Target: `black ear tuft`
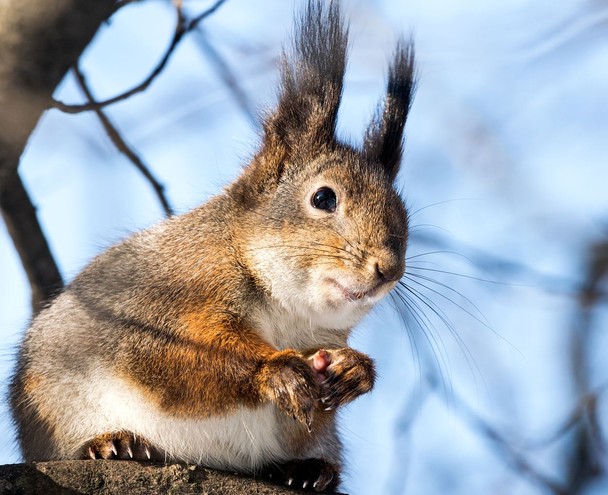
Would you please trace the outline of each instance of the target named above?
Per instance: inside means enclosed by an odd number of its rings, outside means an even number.
[[[394,180],[399,170],[402,152],[403,133],[409,110],[411,106],[415,89],[415,60],[413,43],[402,40],[397,45],[395,55],[389,70],[389,74],[386,97],[383,104],[378,110],[367,131],[364,143],[364,153],[369,160],[379,162],[384,168],[390,179]]]
[[[334,142],[337,115],[342,93],[348,42],[348,30],[341,18],[338,1],[310,0],[299,18],[295,22],[295,32],[291,47],[283,50],[280,96],[277,109],[265,122],[266,136],[276,138],[284,145],[290,148],[296,145],[321,146]]]

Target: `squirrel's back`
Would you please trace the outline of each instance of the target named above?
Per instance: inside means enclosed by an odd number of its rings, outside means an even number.
[[[346,144],[334,135],[342,91],[347,49],[347,29],[341,18],[337,2],[310,1],[297,25],[293,49],[284,53],[278,108],[265,118],[263,144],[243,173],[218,196],[190,212],[136,234],[96,257],[30,325],[20,351],[10,391],[11,408],[26,461],[72,458],[173,459],[263,475],[320,491],[338,486],[341,462],[334,411],[372,388],[376,376],[371,358],[347,346],[349,332],[397,283],[404,272],[408,230],[407,211],[393,184],[400,166],[403,130],[415,86],[412,46],[400,42],[390,68],[386,96],[366,132],[362,150]]]

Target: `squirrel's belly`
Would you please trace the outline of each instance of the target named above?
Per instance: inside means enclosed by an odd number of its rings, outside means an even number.
[[[87,396],[97,398],[81,410],[82,418],[69,418],[72,428],[80,429],[76,425],[84,426],[76,436],[86,441],[97,435],[117,431],[128,431],[147,439],[152,445],[165,453],[167,459],[200,464],[214,468],[233,469],[244,472],[252,472],[272,462],[286,461],[293,457],[285,443],[284,421],[280,421],[273,404],[265,404],[255,409],[242,407],[226,416],[201,419],[191,419],[177,418],[161,410],[141,393],[126,382],[109,374],[103,377],[96,377],[95,383],[89,382]]]

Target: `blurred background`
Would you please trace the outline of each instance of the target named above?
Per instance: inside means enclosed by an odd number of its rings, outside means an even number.
[[[363,131],[384,88],[386,66],[398,35],[414,36],[419,66],[419,87],[407,126],[406,153],[398,182],[412,214],[412,235],[402,298],[387,299],[353,334],[352,345],[376,358],[380,374],[376,388],[340,413],[346,468],[342,490],[351,494],[608,494],[606,426],[608,421],[607,298],[608,236],[608,3],[602,0],[546,1],[344,0],[344,10],[351,21],[352,47],[338,129],[344,140],[360,144]],[[212,196],[237,175],[259,143],[259,114],[276,100],[277,58],[291,27],[292,13],[302,2],[273,0],[227,0],[179,42],[162,71],[145,91],[103,109],[121,136],[165,188],[166,198],[176,212],[183,212]],[[109,138],[94,111],[68,114],[53,108],[43,116],[21,160],[20,171],[64,279],[68,281],[97,253],[131,233],[161,220],[165,214],[153,187]],[[101,100],[129,90],[148,77],[167,51],[175,29],[176,7],[166,0],[130,1],[101,29],[79,62],[93,96]],[[0,364],[1,382],[8,383],[14,352],[31,315],[29,285],[4,225],[0,223],[0,329],[3,343]],[[0,464],[20,461],[4,400],[0,417]],[[73,73],[56,90],[55,98],[66,103],[87,102]],[[193,18],[214,4],[208,1],[183,0],[183,15]]]

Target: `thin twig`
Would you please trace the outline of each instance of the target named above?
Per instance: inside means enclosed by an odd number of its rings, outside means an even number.
[[[597,407],[597,403],[600,398],[608,392],[608,382],[594,389],[594,391],[583,395],[562,424],[553,432],[545,438],[526,443],[528,449],[536,449],[545,448],[563,438],[577,426],[581,424],[587,415]]]
[[[554,495],[568,495],[568,491],[556,481],[543,474],[528,461],[526,457],[515,449],[498,431],[479,416],[459,397],[454,392],[451,398],[455,405],[461,418],[478,431],[501,451],[507,462],[516,472],[527,477],[532,482]],[[431,379],[429,382],[434,389],[436,389],[435,381]]]
[[[219,75],[231,92],[238,105],[251,124],[257,127],[259,123],[251,101],[241,86],[238,78],[233,72],[230,67],[215,48],[209,41],[204,31],[198,30],[196,34],[199,34],[196,38],[199,42],[200,47],[210,61],[214,64]]]
[[[154,176],[148,167],[144,164],[142,160],[131,148],[122,137],[119,132],[101,108],[95,108],[94,110],[106,132],[117,149],[127,157],[151,185],[167,217],[172,215],[173,211],[164,193],[164,187]],[[78,67],[74,67],[74,71],[77,81],[88,101],[92,104],[96,103],[94,98],[87,84],[84,76]]]
[[[73,105],[54,99],[52,106],[67,113],[80,113],[80,112],[100,109],[104,107],[124,100],[138,93],[145,91],[150,85],[160,74],[167,64],[175,50],[186,34],[194,29],[206,18],[214,13],[226,0],[217,0],[215,4],[197,16],[190,20],[184,19],[180,5],[176,6],[177,17],[175,30],[171,41],[168,47],[160,61],[148,76],[138,85],[120,94],[105,100]]]

